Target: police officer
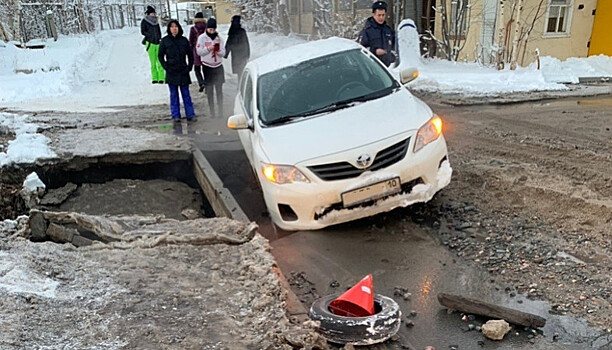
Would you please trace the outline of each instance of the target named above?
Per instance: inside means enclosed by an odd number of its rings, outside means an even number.
[[[391,27],[385,21],[387,9],[387,4],[383,1],[377,1],[373,3],[372,8],[373,15],[367,19],[364,28],[359,35],[358,42],[362,45],[367,48],[375,55],[386,65],[388,66],[396,60],[393,50],[395,46],[395,34]]]

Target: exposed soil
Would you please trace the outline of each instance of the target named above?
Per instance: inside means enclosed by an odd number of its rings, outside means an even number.
[[[428,102],[445,119],[445,134],[454,171],[452,180],[443,197],[424,205],[415,207],[420,221],[427,223],[427,218],[442,216],[443,220],[428,223],[436,236],[466,262],[482,266],[492,275],[509,285],[507,294],[524,293],[533,298],[548,300],[552,306],[551,312],[585,317],[592,325],[612,329],[612,113],[609,99],[570,100],[499,106],[449,107]]]

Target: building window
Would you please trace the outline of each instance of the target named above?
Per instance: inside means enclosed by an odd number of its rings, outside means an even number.
[[[550,0],[548,7],[548,12],[546,28],[546,33],[568,33],[568,28],[569,16],[571,9],[571,0]]]
[[[469,15],[469,7],[468,0],[451,0],[451,7],[450,20],[449,27],[451,35],[457,35],[464,36],[466,33],[467,24],[467,20]]]

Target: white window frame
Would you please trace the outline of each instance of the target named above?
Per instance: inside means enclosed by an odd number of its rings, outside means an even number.
[[[449,17],[451,25],[449,29],[450,35],[455,36],[466,36],[467,32],[467,25],[470,18],[470,0],[450,0],[450,15]],[[460,1],[465,9],[464,17],[462,19],[462,23],[460,24],[459,33],[454,32],[456,29],[454,25],[457,20],[457,16],[461,10],[459,6]]]
[[[573,12],[574,0],[567,0],[567,5],[557,5],[552,3],[552,0],[548,0],[546,15],[544,23],[543,33],[543,37],[547,38],[564,37],[569,37],[571,34],[571,30],[572,18]],[[550,16],[551,7],[553,6],[561,8],[562,7],[566,8],[565,21],[565,32],[548,32],[548,27]],[[557,24],[558,27],[558,21]]]

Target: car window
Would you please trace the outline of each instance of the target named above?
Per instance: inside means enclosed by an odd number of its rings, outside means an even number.
[[[245,112],[248,119],[252,119],[253,94],[252,80],[250,76],[247,76],[246,80],[243,100],[244,102]]]
[[[288,117],[307,114],[311,111],[316,111],[324,107],[362,97],[372,96],[376,98],[381,97],[391,92],[393,88],[400,87],[397,82],[381,64],[358,49],[340,52],[302,62],[294,66],[288,67],[265,74],[258,78],[257,89],[257,103],[260,118],[264,124],[271,124]]]

